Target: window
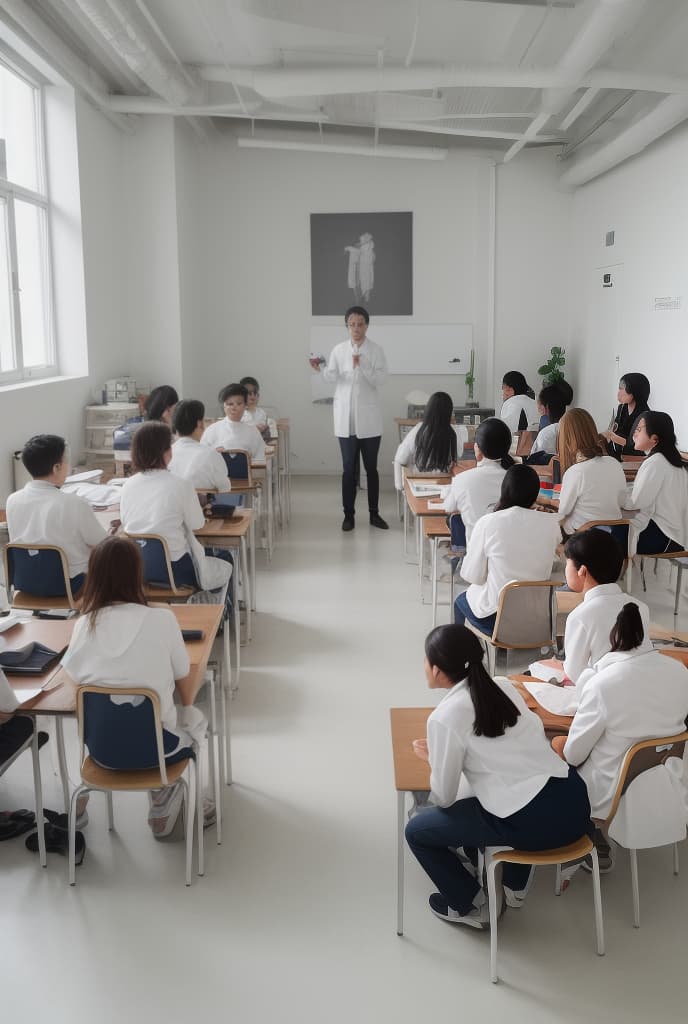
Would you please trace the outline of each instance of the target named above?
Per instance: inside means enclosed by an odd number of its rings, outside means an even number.
[[[0,384],[49,375],[56,373],[50,273],[48,214],[49,207],[43,156],[42,99],[40,88],[7,65],[0,63]]]

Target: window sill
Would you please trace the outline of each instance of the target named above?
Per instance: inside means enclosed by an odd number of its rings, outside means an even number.
[[[12,391],[37,387],[42,385],[77,381],[88,381],[88,375],[78,375],[43,377],[38,377],[27,380],[16,381],[3,384],[0,383],[0,394]]]

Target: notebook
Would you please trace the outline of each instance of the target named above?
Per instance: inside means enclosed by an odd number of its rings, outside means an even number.
[[[37,642],[31,642],[20,648],[0,652],[0,666],[7,675],[36,675],[42,673],[65,652],[66,646],[57,652]]]

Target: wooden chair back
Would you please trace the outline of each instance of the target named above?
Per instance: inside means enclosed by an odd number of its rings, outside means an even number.
[[[688,739],[688,730],[679,734],[667,737],[650,738],[636,743],[627,751],[622,764],[616,788],[610,809],[604,824],[608,825],[612,820],[618,809],[619,804],[622,797],[630,785],[639,775],[648,770],[664,763],[671,757],[682,757],[684,752],[685,744]]]

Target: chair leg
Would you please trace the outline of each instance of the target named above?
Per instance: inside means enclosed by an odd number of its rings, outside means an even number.
[[[599,861],[596,848],[594,846],[591,854],[593,867],[593,890],[595,922],[597,949],[597,954],[602,957],[605,953],[604,928],[602,911],[601,886],[599,867]]]
[[[108,827],[109,831],[114,831],[114,818],[113,795],[112,791],[108,791],[106,795],[107,804],[108,820]]]
[[[487,868],[488,900],[490,923],[490,974],[492,983],[497,983],[498,979],[497,964],[497,957],[498,943],[497,939],[498,917],[498,906],[495,875],[499,860],[493,856],[488,859]]]
[[[681,590],[683,566],[679,563],[677,565],[677,575],[674,610],[674,618],[676,618],[678,614],[678,610]]]
[[[673,843],[673,874],[678,877],[679,871],[679,850],[678,843]]]
[[[404,894],[404,843],[406,795],[405,791],[398,791],[397,796],[397,936],[403,936]]]
[[[634,849],[629,850],[630,857],[631,877],[633,902],[634,928],[640,928],[639,895],[638,867],[637,862],[637,851]]]
[[[644,560],[642,557],[640,560],[640,571],[643,590],[646,593],[646,583],[644,569]]]
[[[555,882],[554,894],[558,896],[561,895],[562,887],[562,865],[557,863],[556,867]]]
[[[65,751],[63,721],[63,716],[58,715],[55,719],[56,727],[56,742],[59,768],[63,793],[65,812],[69,812],[70,805],[69,786],[69,778]]]
[[[211,669],[206,675],[209,680],[210,704],[210,720],[207,738],[208,746],[208,764],[216,810],[216,841],[219,846],[222,841],[222,825],[221,784],[219,778],[219,767],[216,762],[216,741],[219,735],[217,723],[217,718],[214,673]],[[218,761],[221,752],[217,749]]]
[[[88,786],[81,785],[76,787],[71,796],[68,808],[68,866],[69,882],[70,886],[74,886],[76,878],[75,850],[76,844],[76,806],[78,798],[82,793],[88,791]]]
[[[31,747],[32,751],[34,786],[35,814],[36,818],[40,863],[43,868],[47,867],[47,855],[46,851],[43,808],[42,787],[38,741],[38,729],[34,720],[34,728]]]
[[[194,766],[194,773],[195,803],[197,823],[198,863],[198,875],[203,876],[205,871],[204,862],[204,808],[202,778],[202,774],[200,768],[200,755],[198,760]]]

